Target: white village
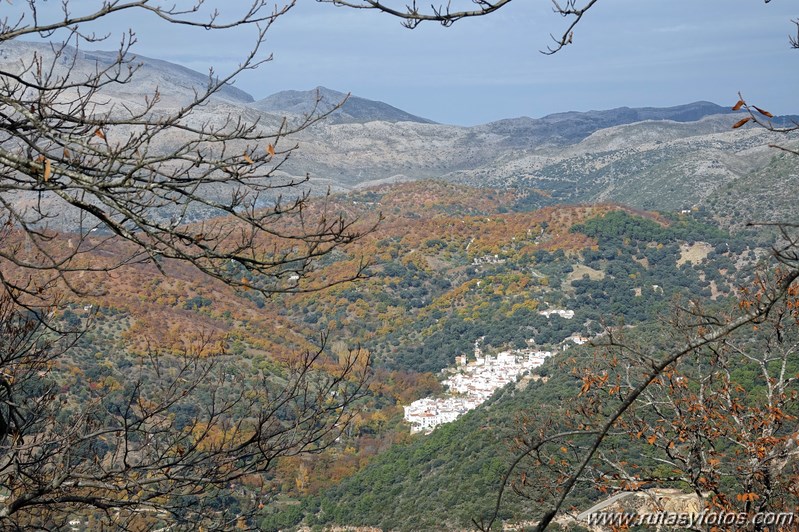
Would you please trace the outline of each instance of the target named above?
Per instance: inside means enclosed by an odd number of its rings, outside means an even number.
[[[453,421],[466,412],[475,408],[489,398],[498,389],[513,381],[519,376],[528,371],[543,364],[546,358],[553,354],[548,351],[539,351],[531,349],[523,349],[499,352],[496,356],[484,355],[480,348],[480,338],[475,342],[474,355],[475,360],[469,362],[466,355],[455,357],[456,367],[448,371],[455,373],[442,383],[449,388],[446,397],[420,399],[404,407],[404,417],[411,425],[411,432],[430,432],[439,425]]]
[[[404,418],[411,426],[411,433],[425,432],[430,433],[439,425],[453,421],[468,411],[473,409],[490,398],[495,391],[518,378],[532,369],[541,366],[548,357],[552,356],[552,352],[527,348],[498,352],[496,356],[484,355],[480,347],[481,337],[474,342],[474,361],[469,361],[467,355],[455,356],[455,368],[442,370],[452,375],[441,382],[447,389],[447,393],[442,397],[436,398],[428,397],[420,399],[404,407]],[[539,310],[539,314],[549,318],[554,315],[564,319],[573,319],[574,310],[560,309]],[[560,348],[566,350],[570,343],[582,345],[591,339],[578,334],[573,334],[563,342]]]

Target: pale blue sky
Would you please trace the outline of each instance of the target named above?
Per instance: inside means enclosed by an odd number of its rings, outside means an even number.
[[[799,50],[790,51],[787,38],[797,30],[791,21],[799,16],[796,2],[779,0],[766,4],[761,0],[601,0],[575,31],[574,44],[552,57],[538,53],[549,44],[549,34],[563,32],[565,20],[552,13],[550,0],[518,0],[489,17],[460,21],[449,29],[430,23],[408,31],[394,18],[376,12],[348,10],[307,0],[299,0],[299,5],[275,23],[263,50],[274,53],[274,61],[240,78],[237,85],[258,99],[284,89],[309,89],[319,85],[392,104],[407,111],[441,122],[468,125],[523,115],[536,117],[559,111],[601,109],[623,106],[669,106],[703,99],[732,105],[739,90],[751,101],[778,113],[799,113]],[[212,65],[222,73],[237,61],[252,39],[252,31],[239,30],[222,34],[156,24],[151,17],[129,15],[104,23],[102,30],[116,35],[129,25],[135,29],[140,40],[136,52],[205,71]],[[98,1],[72,0],[74,12],[98,5]],[[222,14],[247,2],[220,2]],[[58,7],[52,0],[39,9]]]

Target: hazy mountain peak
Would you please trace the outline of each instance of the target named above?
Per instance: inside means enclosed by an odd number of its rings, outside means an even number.
[[[274,113],[283,113],[303,115],[313,112],[318,99],[318,111],[326,111],[339,104],[347,97],[346,93],[327,88],[319,85],[314,89],[305,91],[291,90],[282,91],[271,95],[257,102],[253,106],[259,110]],[[413,115],[383,102],[368,99],[350,95],[342,107],[334,111],[327,120],[332,123],[364,123],[373,121],[398,122],[435,123],[433,121]]]
[[[157,87],[165,101],[173,99],[184,103],[195,97],[195,92],[201,93],[208,87],[209,75],[169,62],[132,53],[129,57],[132,66],[141,65],[130,83],[119,85],[110,84],[104,89],[108,94],[119,95],[151,95]],[[69,75],[72,80],[86,79],[95,74],[98,65],[103,68],[113,65],[118,57],[118,51],[86,51],[67,46],[58,60],[52,64],[54,50],[58,50],[61,45],[57,44],[13,40],[4,42],[0,55],[0,65],[12,72],[24,63],[29,63],[35,52],[44,58],[44,67],[48,68],[52,65],[58,75],[64,76]],[[255,99],[246,92],[231,85],[226,85],[215,94],[214,98],[236,103],[250,103]]]

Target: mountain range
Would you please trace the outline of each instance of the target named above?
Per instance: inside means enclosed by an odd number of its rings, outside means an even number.
[[[274,131],[285,118],[293,122],[310,113],[330,115],[291,137],[301,148],[280,168],[288,177],[310,176],[312,190],[340,192],[386,183],[423,179],[437,179],[474,186],[516,190],[527,195],[530,208],[556,203],[614,201],[641,208],[675,210],[703,205],[732,220],[746,210],[752,215],[768,217],[791,209],[784,194],[759,194],[764,199],[746,207],[739,203],[739,190],[750,190],[753,175],[777,191],[797,184],[798,176],[792,164],[779,162],[788,155],[768,147],[777,141],[795,145],[799,136],[780,137],[760,127],[730,128],[741,114],[708,101],[670,107],[618,108],[609,110],[555,113],[540,118],[516,117],[470,127],[434,123],[386,104],[322,87],[305,91],[283,91],[259,100],[239,89],[227,85],[205,106],[195,112],[198,123],[219,115],[240,115]],[[136,55],[132,63],[139,67],[131,83],[108,86],[104,92],[111,100],[136,110],[157,88],[162,96],[161,107],[177,107],[207,86],[209,76],[163,61]],[[71,49],[54,64],[55,70],[72,67],[72,76],[111,64],[115,52],[81,52]],[[0,52],[0,67],[10,71],[35,52],[46,58],[53,55],[49,45],[10,41]],[[796,121],[799,117],[781,117],[777,123]],[[230,191],[214,189],[210,195],[225,195]]]

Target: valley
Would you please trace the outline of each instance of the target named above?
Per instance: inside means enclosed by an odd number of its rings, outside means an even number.
[[[593,349],[583,342],[609,328],[627,328],[645,336],[670,309],[676,297],[703,297],[722,306],[741,284],[749,282],[770,241],[755,233],[732,233],[718,227],[707,212],[651,213],[614,205],[554,206],[528,212],[501,213],[516,197],[511,193],[431,181],[418,181],[335,196],[327,208],[341,209],[366,221],[380,210],[386,218],[374,233],[325,265],[318,275],[350,269],[366,256],[372,265],[367,279],[311,294],[285,294],[265,298],[253,290],[238,290],[207,280],[177,263],[164,264],[166,276],[151,267],[128,265],[108,277],[101,274],[84,275],[81,282],[97,289],[96,295],[68,303],[62,322],[92,325],[53,377],[71,403],[125,393],[127,368],[149,352],[178,352],[202,336],[219,338],[224,352],[215,355],[223,365],[229,387],[251,387],[258,375],[280,375],[280,365],[314,346],[321,332],[329,334],[324,365],[332,367],[353,345],[371,354],[374,366],[367,393],[358,401],[355,418],[338,442],[322,454],[283,459],[263,487],[236,485],[237,498],[261,500],[274,490],[280,495],[257,514],[260,527],[265,530],[299,524],[374,526],[387,529],[418,530],[418,526],[461,528],[490,509],[517,420],[526,411],[551,411],[580,392],[580,380],[573,372],[574,360],[590,360]],[[498,364],[477,403],[459,406],[457,419],[439,410],[448,422],[428,435],[415,433],[402,408],[428,396],[441,397],[443,387],[468,393],[470,380],[442,371],[458,357],[465,372]],[[522,501],[511,498],[505,517],[511,521],[532,518]],[[514,364],[531,369],[532,376],[516,384]],[[443,487],[454,483],[462,487],[454,492]],[[587,492],[581,501],[595,500]]]

